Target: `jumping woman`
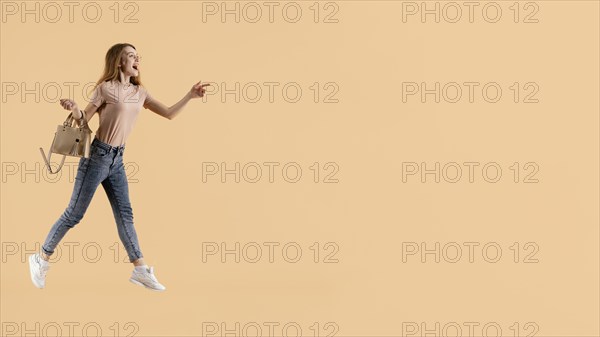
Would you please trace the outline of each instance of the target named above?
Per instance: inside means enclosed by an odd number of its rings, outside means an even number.
[[[88,122],[97,111],[99,118],[99,126],[91,145],[89,158],[81,157],[70,202],[63,213],[51,228],[39,253],[32,254],[29,258],[30,272],[33,285],[44,289],[46,274],[49,269],[49,259],[58,244],[68,231],[81,221],[98,186],[102,184],[111,205],[116,222],[118,234],[134,267],[130,282],[159,292],[166,289],[155,277],[153,267],[148,267],[143,258],[133,221],[133,215],[129,197],[128,182],[123,162],[123,155],[126,141],[134,126],[142,106],[161,116],[170,120],[177,116],[190,99],[203,97],[207,84],[195,83],[179,102],[169,108],[150,95],[142,84],[140,78],[140,57],[132,44],[120,43],[112,46],[106,53],[104,73],[94,87],[90,102],[84,110],[80,110],[76,103],[69,99],[61,99],[60,103],[63,108],[72,112],[74,118],[80,122],[83,117]]]

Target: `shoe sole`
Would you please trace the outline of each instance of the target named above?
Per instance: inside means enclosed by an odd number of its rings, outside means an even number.
[[[34,257],[34,255],[30,255],[29,259],[29,263],[31,280],[35,287],[37,287],[38,289],[42,289],[45,287],[41,285],[36,281],[34,269],[34,262],[32,262],[32,260]]]
[[[131,278],[130,277],[129,281],[134,284],[139,285],[147,289],[154,291],[161,292],[167,289],[156,289],[149,287],[138,281]]]

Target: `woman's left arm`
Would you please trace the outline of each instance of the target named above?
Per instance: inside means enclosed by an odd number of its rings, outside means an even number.
[[[158,114],[170,120],[177,116],[182,109],[191,99],[203,97],[206,90],[204,87],[211,84],[201,84],[201,81],[193,85],[189,92],[178,102],[172,106],[168,107],[159,101],[154,98],[149,102],[145,106],[145,107]]]

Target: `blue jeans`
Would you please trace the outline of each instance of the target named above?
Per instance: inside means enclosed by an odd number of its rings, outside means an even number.
[[[126,145],[112,146],[94,137],[90,149],[90,158],[80,158],[78,169],[70,202],[64,212],[54,224],[41,248],[48,255],[53,254],[56,247],[68,231],[81,221],[99,184],[102,184],[110,202],[116,222],[119,236],[126,250],[131,262],[144,256],[141,252],[133,222],[133,215],[129,197],[128,182],[123,162],[123,153]]]

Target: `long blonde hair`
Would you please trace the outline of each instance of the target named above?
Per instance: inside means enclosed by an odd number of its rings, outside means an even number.
[[[119,43],[112,46],[107,52],[105,58],[105,65],[103,74],[100,78],[96,83],[94,89],[99,85],[106,81],[120,80],[119,67],[120,62],[124,52],[125,47],[129,46],[136,49],[132,44],[126,43]],[[140,76],[140,72],[138,70],[138,76],[130,76],[130,83],[137,85],[142,85]]]

